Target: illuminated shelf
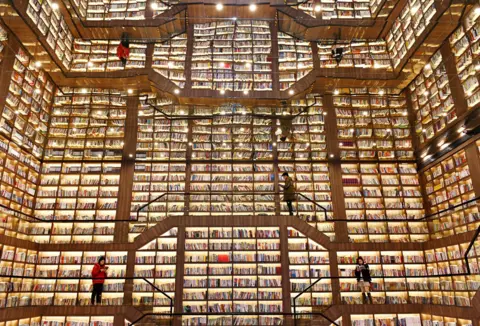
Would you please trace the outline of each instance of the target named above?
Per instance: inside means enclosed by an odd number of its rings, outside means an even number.
[[[278,34],[279,69],[280,73],[279,79],[280,83],[280,90],[285,90],[291,87],[296,82],[300,80],[313,70],[313,57],[310,42],[297,39],[279,31]]]
[[[185,64],[187,48],[187,34],[181,34],[170,39],[170,40],[160,43],[155,43],[152,66],[159,73],[173,82],[181,88],[184,88],[186,79],[185,74]]]
[[[299,0],[297,1],[287,1],[291,5],[297,3],[296,8],[303,11],[313,17],[320,18],[325,20],[342,19],[366,19],[374,17],[380,8],[381,1],[377,0],[367,1],[360,1],[356,0],[352,1],[340,1],[322,0],[318,1],[310,0],[304,1]]]

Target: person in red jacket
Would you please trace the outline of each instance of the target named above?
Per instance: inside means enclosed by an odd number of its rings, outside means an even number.
[[[107,273],[108,268],[105,264],[105,257],[101,256],[95,264],[92,270],[92,279],[93,287],[91,299],[91,304],[95,306],[95,297],[96,299],[96,303],[99,304],[101,303],[101,298],[103,290],[103,287]]]

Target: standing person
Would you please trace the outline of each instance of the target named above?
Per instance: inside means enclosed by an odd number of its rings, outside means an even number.
[[[296,192],[293,180],[286,171],[282,175],[282,176],[285,182],[285,184],[283,188],[284,192],[284,200],[287,204],[289,211],[289,215],[294,215],[293,212],[293,208],[292,203],[295,199],[295,192]]]
[[[97,304],[101,304],[101,300],[105,279],[107,275],[108,266],[105,266],[105,256],[100,256],[97,263],[96,262],[92,270],[92,279],[93,287],[91,299],[91,304],[95,306],[95,298]]]
[[[358,285],[362,293],[363,301],[364,304],[369,302],[373,303],[372,297],[370,291],[370,287],[371,277],[369,268],[368,264],[365,264],[363,258],[358,256],[357,261],[357,265],[355,271],[355,275],[357,279]]]

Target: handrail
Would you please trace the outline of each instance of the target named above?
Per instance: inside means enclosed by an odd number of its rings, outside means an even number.
[[[479,226],[467,249],[464,255],[465,265],[466,263],[467,272],[463,273],[452,273],[439,275],[415,276],[403,276],[406,278],[416,278],[445,277],[466,276],[471,275],[471,271],[469,265],[469,261],[468,256],[480,233],[480,228]],[[296,301],[299,297],[318,283],[322,280],[327,279],[356,279],[356,276],[345,277],[337,276],[333,277],[332,276],[328,277],[321,277],[319,278],[293,298],[293,305],[294,317],[296,314]],[[386,277],[384,275],[383,279],[394,278],[399,278],[398,276]],[[294,325],[296,325],[296,317],[294,320]],[[341,326],[334,322],[333,322],[337,326]]]

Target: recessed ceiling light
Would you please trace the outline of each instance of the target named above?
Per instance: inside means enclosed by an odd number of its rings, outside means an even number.
[[[87,93],[87,89],[82,89],[82,91],[81,92],[85,94]]]
[[[383,89],[379,91],[379,95],[384,95],[385,93]]]
[[[232,17],[232,20],[235,21],[237,20],[237,17]]]
[[[321,10],[321,5],[320,4],[316,4],[314,8],[315,12],[320,12]]]
[[[220,90],[220,94],[223,95],[225,94],[225,90],[221,89],[223,90]]]
[[[180,110],[179,113],[181,115],[185,114],[184,113],[184,110]]]
[[[276,146],[276,142],[273,142],[272,145],[273,146],[275,147]]]
[[[289,90],[289,95],[294,95],[294,90],[290,89],[292,90]]]
[[[133,94],[133,89],[129,89],[127,90],[128,94]]]
[[[36,60],[35,65],[36,68],[40,68],[42,66],[42,62],[38,61],[37,62]]]
[[[58,3],[55,3],[55,2],[51,4],[51,8],[54,10],[58,10],[59,8],[59,7]]]
[[[458,133],[461,133],[465,131],[465,127],[463,126],[458,129],[457,130]]]
[[[243,93],[244,94],[246,95],[250,92],[248,90],[244,90]]]
[[[217,3],[216,6],[216,10],[219,11],[223,10],[223,4],[221,3]]]
[[[129,154],[129,157],[132,158],[133,156],[133,154]]]
[[[180,92],[180,90],[179,89],[175,89],[174,92],[175,94],[179,94]]]
[[[331,154],[329,155],[331,159],[332,158],[334,157],[334,154]]]
[[[151,9],[153,10],[157,10],[158,8],[158,4],[155,2],[154,1],[151,5]]]
[[[334,90],[334,95],[338,95],[339,94],[339,90]]]
[[[257,7],[255,4],[250,4],[249,6],[249,10],[252,12],[256,11]]]
[[[192,142],[189,142],[188,145],[191,146],[192,146]]]

